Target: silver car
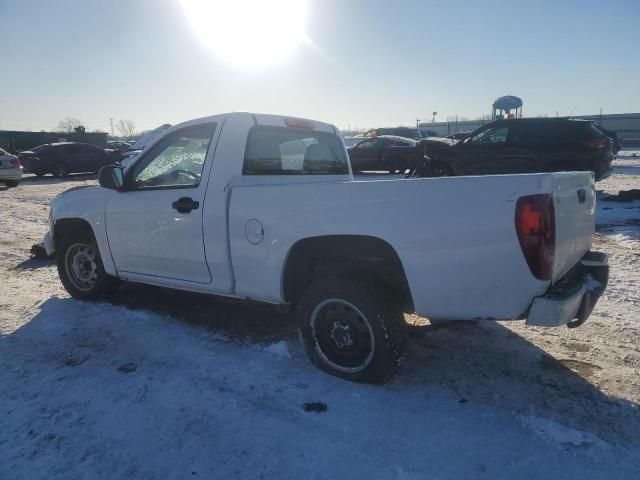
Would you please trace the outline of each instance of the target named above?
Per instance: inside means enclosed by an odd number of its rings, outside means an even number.
[[[22,173],[23,169],[17,156],[11,154],[0,147],[0,182],[4,182],[7,187],[17,187],[22,177]]]

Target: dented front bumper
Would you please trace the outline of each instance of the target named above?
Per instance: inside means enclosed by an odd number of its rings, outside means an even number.
[[[50,256],[54,254],[55,252],[55,245],[54,240],[49,230],[45,235],[43,241],[43,246],[45,250],[47,255]]]
[[[578,264],[559,281],[544,295],[533,300],[527,315],[526,325],[553,327],[566,325],[570,328],[574,328],[583,324],[591,313],[597,301],[607,286],[609,273],[608,256],[600,252],[589,252],[582,258]]]

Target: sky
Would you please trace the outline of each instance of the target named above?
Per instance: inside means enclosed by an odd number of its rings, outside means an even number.
[[[245,0],[214,3],[208,15],[198,15],[200,30],[189,15],[188,0],[0,0],[0,130],[51,130],[65,117],[79,118],[88,130],[110,131],[110,119],[132,119],[139,130],[230,111],[246,111],[291,115],[326,121],[345,128],[411,125],[418,119],[430,121],[435,110],[437,121],[457,116],[473,119],[490,113],[493,99],[510,93],[524,99],[524,116],[608,113],[640,112],[640,0],[472,1],[390,0],[307,0],[306,16],[298,21],[274,16],[261,7],[242,4]],[[271,62],[263,45],[271,45],[271,35],[287,43],[286,54]],[[231,61],[238,45],[251,46],[240,62]],[[242,5],[242,16],[229,14],[230,5]]]

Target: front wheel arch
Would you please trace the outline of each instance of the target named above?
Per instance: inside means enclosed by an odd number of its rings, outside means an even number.
[[[56,249],[57,250],[60,244],[61,239],[71,236],[79,236],[83,237],[90,236],[96,239],[95,234],[89,222],[83,219],[75,218],[64,218],[55,221],[52,233]]]
[[[119,287],[119,279],[110,275],[105,271],[100,251],[91,227],[86,221],[77,219],[69,219],[56,226],[54,239],[56,247],[56,256],[58,275],[64,287],[72,297],[82,300],[95,300],[114,292]],[[79,274],[74,271],[76,267],[83,271]],[[84,262],[87,266],[79,266]],[[70,258],[75,255],[79,258]]]

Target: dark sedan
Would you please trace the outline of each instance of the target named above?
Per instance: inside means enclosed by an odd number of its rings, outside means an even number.
[[[401,172],[414,167],[421,151],[418,147],[418,142],[409,138],[387,135],[381,135],[365,139],[348,149],[353,172],[370,171]]]
[[[121,156],[118,151],[102,149],[92,144],[69,142],[40,145],[30,150],[19,153],[18,155],[26,172],[30,172],[40,176],[50,173],[57,177],[63,177],[73,173],[97,172],[103,166],[113,164],[120,160]]]
[[[485,125],[454,145],[436,144],[425,145],[425,152],[427,159],[416,171],[416,176],[431,176],[434,171],[441,175],[477,175],[527,173],[564,171],[594,171],[596,180],[606,178],[611,172],[611,164],[613,157],[612,140],[590,121],[561,118],[527,118],[498,120]]]

